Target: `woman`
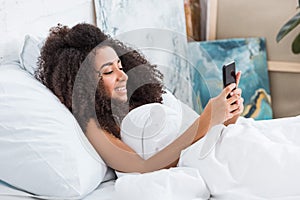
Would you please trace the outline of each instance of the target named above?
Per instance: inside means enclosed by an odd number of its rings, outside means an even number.
[[[120,42],[112,39],[96,27],[88,24],[79,24],[71,28],[59,25],[53,28],[42,49],[39,64],[39,69],[36,73],[36,77],[51,90],[74,115],[91,143],[107,165],[118,171],[127,172],[148,172],[177,165],[181,151],[203,137],[212,126],[223,123],[227,124],[234,123],[243,110],[243,100],[241,96],[241,89],[237,87],[241,74],[237,72],[237,84],[231,84],[222,91],[220,95],[210,100],[203,112],[187,130],[173,142],[155,155],[146,160],[143,159],[120,139],[120,123],[124,117],[130,110],[149,103],[162,103],[163,86],[162,81],[163,76],[155,66],[150,64],[140,53],[127,47]],[[230,94],[230,98],[225,98]]]

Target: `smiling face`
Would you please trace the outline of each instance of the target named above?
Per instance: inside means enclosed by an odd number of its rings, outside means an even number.
[[[123,70],[121,63],[121,61],[116,53],[111,47],[106,46],[98,49],[97,49],[95,58],[96,70],[99,74],[103,81],[104,87],[106,92],[112,99],[117,100],[122,102],[126,102],[128,97],[127,96],[127,92],[126,85],[128,77]]]

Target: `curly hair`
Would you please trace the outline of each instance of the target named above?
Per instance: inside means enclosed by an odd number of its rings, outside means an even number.
[[[162,103],[162,94],[164,93],[162,80],[163,76],[156,66],[149,63],[141,53],[129,47],[105,34],[97,27],[93,25],[85,23],[80,23],[71,28],[58,24],[57,26],[50,29],[50,33],[42,48],[35,77],[50,89],[59,99],[73,114],[79,123],[83,131],[86,132],[87,123],[92,118],[97,119],[100,127],[117,137],[120,138],[120,128],[119,123],[116,118],[121,120],[130,110],[142,105],[149,103]],[[103,84],[102,79],[96,81],[94,59],[95,55],[95,51],[104,46],[109,46],[115,50],[121,61],[124,72],[128,75],[127,89],[129,99],[127,103],[122,106],[119,102],[117,105],[106,95]]]

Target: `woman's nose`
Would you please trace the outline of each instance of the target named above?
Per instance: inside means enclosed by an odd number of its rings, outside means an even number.
[[[121,81],[127,81],[128,77],[126,73],[122,70],[119,69],[118,72],[118,79]]]

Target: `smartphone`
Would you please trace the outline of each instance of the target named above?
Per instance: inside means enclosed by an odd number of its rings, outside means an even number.
[[[232,83],[236,83],[236,77],[235,62],[233,61],[224,65],[223,66],[222,70],[223,76],[223,84],[224,88],[230,84]]]
[[[224,65],[223,66],[222,70],[223,76],[223,84],[224,88],[230,84],[232,83],[236,83],[236,77],[235,62],[233,61]],[[227,98],[228,98],[231,96],[229,95]]]

